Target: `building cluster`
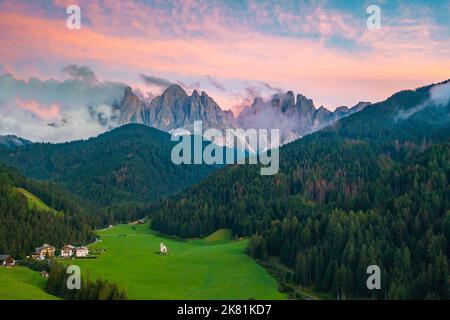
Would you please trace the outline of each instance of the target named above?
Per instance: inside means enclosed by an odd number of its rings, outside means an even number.
[[[86,247],[75,247],[71,245],[65,245],[61,250],[61,257],[67,258],[72,257],[87,257],[89,254],[89,249]]]
[[[70,245],[66,245],[61,248],[60,253],[60,258],[68,258],[77,257],[75,258],[87,257],[89,254],[89,249],[86,247],[77,247]],[[47,244],[45,244],[35,249],[32,257],[39,260],[44,260],[47,258],[55,256],[56,247]]]

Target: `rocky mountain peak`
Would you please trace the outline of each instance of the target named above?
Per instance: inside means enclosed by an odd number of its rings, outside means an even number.
[[[283,113],[287,111],[288,110],[292,110],[295,106],[295,97],[293,92],[292,91],[288,91],[284,97],[283,100],[281,110]]]
[[[280,107],[281,101],[279,94],[274,94],[272,98],[272,99],[271,103],[273,107],[278,108]]]
[[[123,99],[122,100],[122,104],[126,104],[129,107],[136,107],[138,106],[140,101],[137,95],[134,94],[131,87],[126,87],[124,93]]]
[[[308,99],[308,98],[301,94],[297,94],[297,99],[296,106],[299,112],[303,114],[305,114],[309,116],[312,116],[316,110],[312,99]]]
[[[274,94],[268,102],[258,97],[254,99],[253,104],[242,110],[237,119],[239,126],[245,129],[250,128],[255,128],[280,129],[282,144],[289,142],[321,129],[329,125],[338,120],[364,108],[369,103],[363,103],[359,104],[353,108],[343,107],[338,108],[334,113],[322,106],[317,110],[312,100],[301,94],[294,95],[294,91],[287,91],[286,94]]]
[[[167,88],[163,93],[161,96],[162,97],[168,97],[168,96],[176,98],[186,99],[188,96],[184,89],[179,85],[177,84],[173,84]]]
[[[164,131],[168,131],[179,128],[189,129],[193,125],[194,121],[202,120],[205,128],[231,128],[235,127],[235,121],[233,113],[229,111],[223,111],[215,101],[203,91],[199,94],[195,89],[190,97],[180,85],[175,84],[168,87],[161,95],[156,97],[149,103],[145,103],[135,95],[130,87],[125,88],[124,96],[121,102],[114,107],[120,111],[120,117],[119,124],[138,123],[157,128]]]

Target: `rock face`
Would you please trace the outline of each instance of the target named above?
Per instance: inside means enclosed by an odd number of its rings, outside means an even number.
[[[195,90],[190,97],[180,85],[171,85],[160,95],[148,103],[143,102],[130,88],[126,88],[122,100],[114,105],[115,112],[119,114],[118,125],[134,123],[142,124],[169,132],[175,129],[183,128],[192,131],[194,121],[203,120],[203,129],[216,128],[222,130],[229,128],[256,129],[280,129],[281,139],[281,144],[288,143],[331,124],[340,119],[363,109],[371,103],[361,102],[351,108],[343,106],[332,112],[323,107],[316,109],[312,100],[300,94],[295,95],[291,90],[284,94],[275,94],[268,102],[257,96],[252,105],[245,108],[236,119],[231,111],[223,111],[217,103],[204,92],[199,93]]]
[[[120,104],[115,104],[114,107],[120,111],[120,115],[119,122],[121,124],[127,124],[134,123],[145,124],[146,119],[147,115],[146,107],[143,102],[139,98],[139,97],[135,95],[130,87],[126,87],[123,98]]]
[[[195,90],[190,97],[186,93],[179,85],[172,85],[165,90],[162,95],[155,98],[148,104],[143,103],[132,91],[130,87],[126,89],[121,102],[114,105],[114,108],[119,111],[120,115],[119,120],[120,125],[132,123],[138,123],[157,128],[164,131],[170,131],[179,128],[190,129],[195,121],[202,120],[204,129],[213,128],[223,129],[236,127],[234,116],[231,111],[223,111],[215,101],[204,92],[200,95]]]
[[[312,100],[300,94],[295,97],[293,91],[288,91],[285,95],[275,94],[270,101],[264,101],[260,98],[256,98],[251,106],[244,109],[239,115],[237,119],[238,126],[244,128],[253,128],[280,129],[281,140],[281,144],[286,144],[313,132],[321,129],[344,117],[348,116],[363,109],[371,103],[365,102],[361,102],[351,108],[345,106],[337,108],[334,113],[323,107],[316,109]]]

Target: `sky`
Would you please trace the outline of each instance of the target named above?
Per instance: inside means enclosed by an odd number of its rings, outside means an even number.
[[[361,101],[377,102],[385,99],[397,91],[443,81],[450,78],[450,0],[420,1],[415,0],[403,1],[378,0],[364,1],[325,0],[307,1],[207,0],[203,1],[181,0],[116,1],[112,0],[42,0],[38,1],[0,0],[0,134],[14,134],[41,141],[62,141],[86,137],[101,131],[105,125],[111,125],[106,119],[111,111],[110,105],[122,95],[124,86],[131,85],[144,99],[150,99],[174,82],[182,85],[189,94],[195,89],[206,91],[225,110],[231,109],[236,115],[257,96],[268,97],[274,93],[291,90],[313,99],[316,107],[324,106],[331,110],[343,105],[352,106]],[[66,27],[67,7],[74,4],[81,8],[81,30],[71,30]],[[381,28],[373,30],[367,27],[367,9],[372,4],[380,7]]]

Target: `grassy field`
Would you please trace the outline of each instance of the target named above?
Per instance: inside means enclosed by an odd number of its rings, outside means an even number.
[[[48,294],[44,290],[46,280],[41,277],[39,273],[24,267],[17,266],[12,268],[0,267],[0,300],[52,300],[57,298]]]
[[[39,198],[25,189],[23,188],[14,188],[14,190],[21,193],[27,198],[28,206],[31,209],[34,205],[38,210],[42,211],[46,211],[51,212],[56,214],[57,212],[53,209],[49,207]]]
[[[88,273],[94,278],[98,276],[115,282],[128,291],[129,299],[283,299],[287,296],[277,291],[277,283],[266,271],[244,252],[247,244],[247,240],[229,240],[230,234],[229,230],[220,230],[207,238],[198,240],[178,241],[163,238],[150,231],[147,224],[138,226],[120,225],[112,229],[98,232],[101,240],[90,247],[107,249],[94,260],[71,260],[66,263],[79,265],[83,274]],[[166,256],[159,255],[159,245],[162,240],[167,246],[170,253]]]

